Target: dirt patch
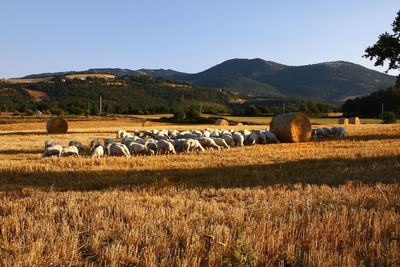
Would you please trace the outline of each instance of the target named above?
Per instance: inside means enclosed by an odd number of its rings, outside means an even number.
[[[49,95],[48,97],[47,93],[41,91],[37,91],[33,90],[25,89],[34,99],[35,102],[38,102],[43,101],[49,98]]]

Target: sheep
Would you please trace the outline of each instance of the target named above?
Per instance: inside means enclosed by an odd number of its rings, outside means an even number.
[[[244,136],[249,135],[251,132],[249,130],[245,129],[243,130],[239,130],[240,133]]]
[[[156,140],[165,140],[170,139],[168,137],[162,134],[160,135],[158,135],[153,138]]]
[[[268,130],[267,129],[264,133],[266,137],[267,141],[267,143],[280,143],[280,142],[276,136],[275,134]]]
[[[164,140],[159,140],[157,144],[157,153],[160,154],[176,154],[175,148],[174,148],[173,144],[168,141]]]
[[[186,152],[193,151],[197,151],[204,152],[205,150],[202,146],[198,140],[192,139],[187,139],[184,143],[184,148]]]
[[[108,144],[115,143],[115,139],[111,138],[105,138],[103,139],[104,143],[105,148]]]
[[[203,130],[202,132],[202,136],[205,137],[210,137],[210,133],[211,134],[209,131]]]
[[[214,138],[215,143],[222,148],[226,148],[229,149],[230,147],[226,142],[224,139],[220,138]]]
[[[102,146],[100,145],[96,147],[90,156],[90,158],[102,158],[104,155],[104,150]]]
[[[148,137],[153,137],[153,133],[152,132],[148,130],[144,130],[143,133],[143,137],[142,135],[143,138]]]
[[[127,134],[128,133],[124,130],[118,130],[116,136],[116,138],[122,138],[126,136]]]
[[[331,130],[334,136],[337,136],[344,137],[346,133],[346,129],[343,127],[333,127]]]
[[[253,133],[250,134],[246,136],[245,137],[245,144],[248,145],[252,145],[256,144],[257,138],[257,134]]]
[[[327,134],[328,136],[326,137],[332,137],[334,135],[331,129],[327,127],[324,127],[323,129]]]
[[[129,151],[127,147],[123,144],[114,143],[110,143],[109,145],[108,143],[108,155],[111,156],[124,156],[128,158],[132,157],[131,156]]]
[[[214,149],[221,150],[221,147],[217,145],[213,139],[209,137],[200,137],[198,140],[203,147],[203,148],[208,149]]]
[[[154,155],[154,151],[152,150],[148,147],[144,145],[135,143],[136,144],[132,144],[130,148],[130,153],[133,155]]]
[[[149,141],[146,141],[144,145],[148,147],[149,148],[155,152],[153,153],[157,153],[157,143],[152,140],[147,140]]]
[[[62,152],[63,148],[60,144],[54,143],[54,144],[47,147],[46,148],[40,159],[42,159],[46,157],[50,157],[54,155],[58,155],[56,156],[60,157]]]
[[[139,130],[135,130],[133,131],[134,135],[139,137],[140,135],[140,131]]]
[[[72,156],[79,157],[79,151],[77,147],[75,146],[69,146],[65,148],[64,148],[61,153],[61,156],[64,157]]]
[[[90,143],[90,150],[92,150],[99,146],[100,146],[100,141],[96,140],[92,140]]]
[[[257,138],[256,143],[259,144],[266,144],[267,142],[266,134],[264,132],[260,132],[257,134]]]
[[[317,134],[318,136],[325,137],[331,137],[331,135],[324,129],[326,128],[316,128]]]
[[[233,145],[234,147],[234,143],[232,135],[228,134],[223,134],[220,138],[224,139],[228,145],[232,147]]]
[[[176,152],[184,152],[185,150],[185,145],[184,145],[186,141],[186,139],[174,139],[172,143],[174,147]]]
[[[317,129],[313,128],[312,131],[311,135],[313,136],[317,136]]]
[[[44,148],[46,151],[46,148],[54,145],[58,145],[62,146],[60,143],[51,141],[52,140],[47,140],[46,139]]]
[[[234,146],[243,146],[244,144],[244,137],[240,132],[236,132],[232,135],[233,145]]]
[[[68,145],[69,146],[73,146],[77,147],[79,151],[85,152],[86,150],[82,143],[78,141],[72,140],[71,140]]]

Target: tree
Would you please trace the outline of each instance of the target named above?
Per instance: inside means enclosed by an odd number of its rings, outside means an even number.
[[[393,35],[386,32],[380,35],[378,41],[374,45],[369,47],[365,49],[364,57],[372,60],[376,58],[374,65],[377,66],[382,66],[388,59],[389,63],[388,69],[386,71],[400,69],[400,9],[392,25]],[[397,76],[396,86],[400,86],[400,73],[398,77]]]
[[[390,111],[386,111],[388,112],[384,112],[382,118],[384,124],[392,124],[397,122],[397,120],[394,112]]]
[[[261,112],[260,111],[255,105],[249,105],[246,109],[245,114],[248,116],[255,116],[260,115]]]

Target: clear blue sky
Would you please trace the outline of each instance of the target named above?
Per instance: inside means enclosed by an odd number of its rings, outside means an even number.
[[[391,25],[400,7],[400,0],[361,0],[309,1],[225,0],[201,1],[179,0],[106,1],[28,0],[1,0],[0,5],[0,78],[17,77],[35,73],[77,70],[85,70],[89,68],[110,67],[135,69],[144,68],[166,68],[192,73],[201,71],[231,58],[261,58],[289,65],[300,65],[339,60],[350,61],[373,69],[373,63],[362,57],[365,47],[375,44],[379,35],[385,31],[391,31]],[[374,68],[383,72],[385,68]]]

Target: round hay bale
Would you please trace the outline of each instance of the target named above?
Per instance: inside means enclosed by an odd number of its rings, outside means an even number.
[[[53,134],[54,133],[66,133],[68,129],[68,126],[67,121],[60,117],[56,117],[49,120],[48,120],[46,128],[48,132],[49,133]]]
[[[293,112],[294,113],[289,113],[278,115],[274,117],[270,124],[270,131],[274,133],[281,142],[302,142],[309,141],[311,137],[311,124],[308,117],[304,113],[298,112],[299,113]]]
[[[341,118],[338,120],[338,124],[349,124],[349,119],[347,118]]]
[[[350,118],[349,119],[349,123],[352,124],[360,124],[360,119],[357,117],[352,117]]]
[[[243,126],[244,124],[240,122],[238,122],[233,125],[235,126]]]
[[[217,121],[216,119],[215,125],[224,126],[228,126],[229,124],[229,122],[227,120],[223,119],[218,119]]]
[[[152,122],[147,120],[148,121],[144,121],[142,124],[142,127],[148,126],[152,126]]]

